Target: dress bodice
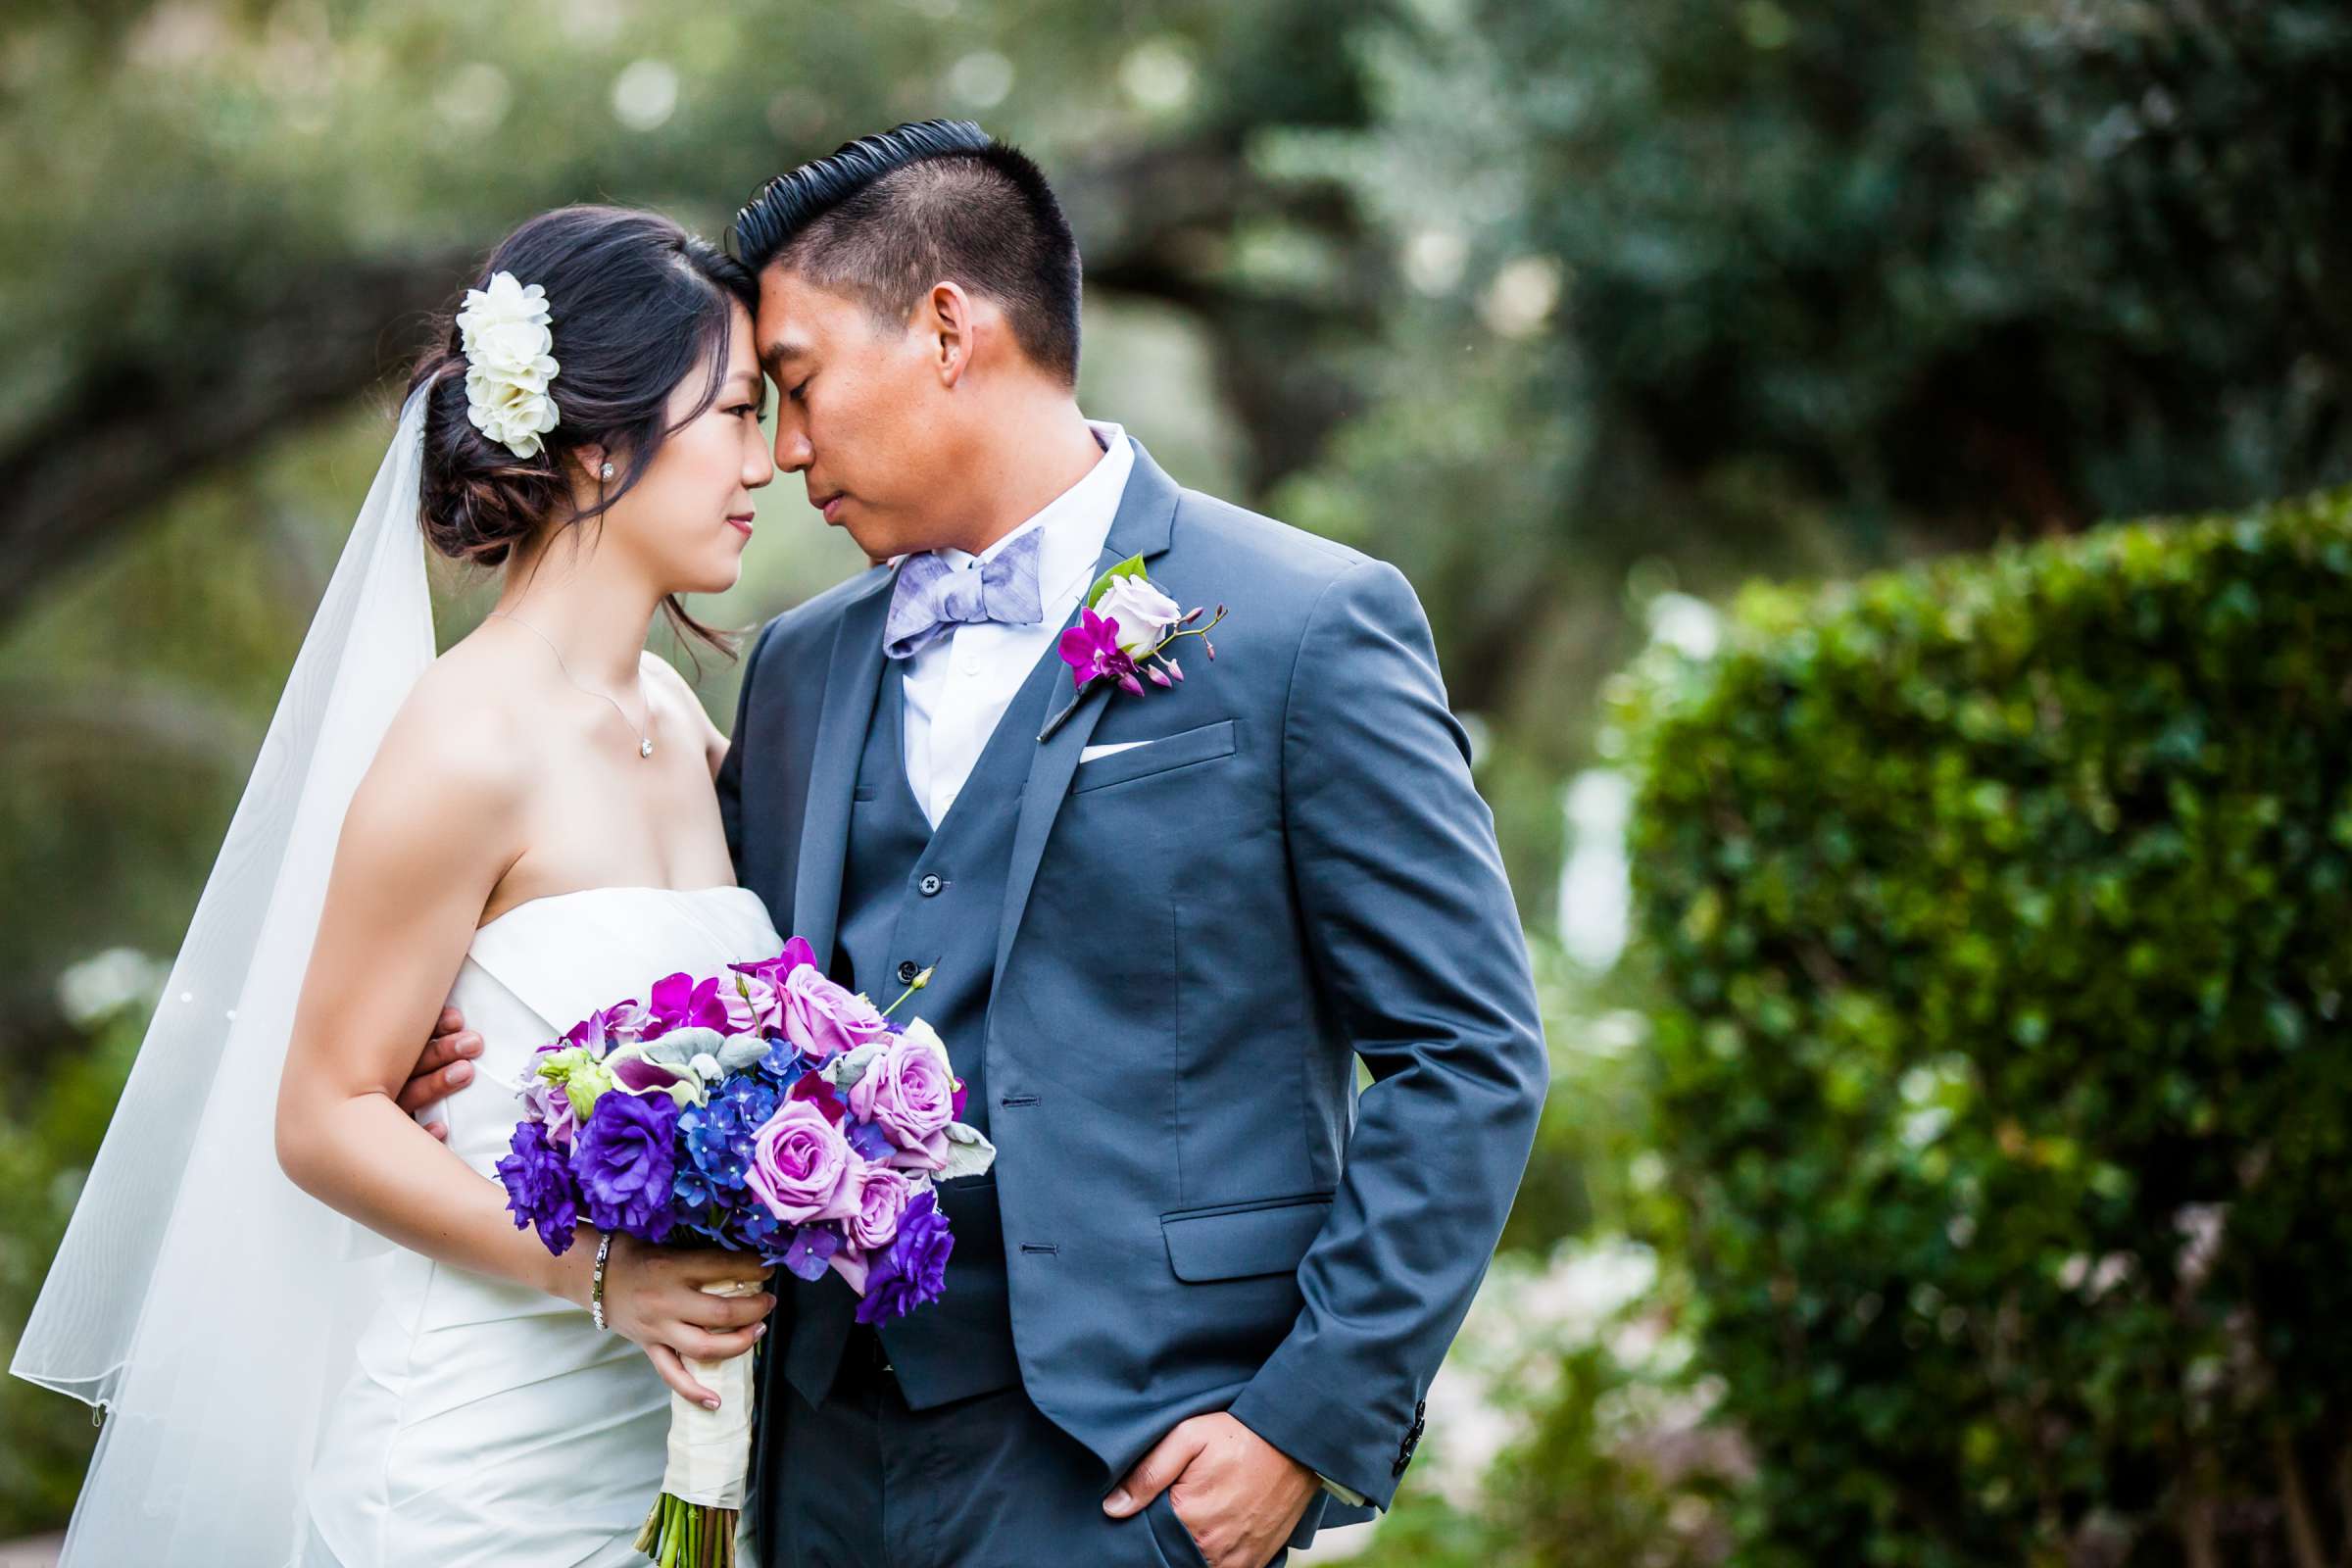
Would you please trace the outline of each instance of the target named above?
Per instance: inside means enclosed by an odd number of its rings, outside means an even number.
[[[760,897],[748,889],[728,885],[692,890],[616,886],[551,895],[516,906],[478,929],[448,1000],[484,1042],[474,1084],[445,1101],[425,1118],[447,1123],[451,1150],[488,1176],[505,1154],[521,1110],[512,1088],[537,1049],[592,1012],[627,999],[646,1000],[653,982],[677,971],[707,977],[733,963],[773,956],[783,945]]]
[[[359,1335],[351,1374],[331,1399],[305,1495],[310,1527],[300,1568],[501,1568],[524,1563],[614,1568],[645,1562],[633,1541],[662,1475],[670,1395],[635,1344],[601,1330],[566,1299],[395,1248],[383,1254],[372,1313]],[[513,1086],[534,1051],[593,1011],[648,993],[653,981],[681,970],[701,977],[776,953],[783,945],[757,894],[735,887],[677,890],[625,886],[575,891],[523,903],[477,930],[449,999],[485,1042],[475,1082],[426,1115],[449,1126],[449,1148],[489,1178],[523,1112]]]

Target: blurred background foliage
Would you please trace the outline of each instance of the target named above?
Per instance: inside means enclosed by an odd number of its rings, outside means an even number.
[[[1439,1392],[1423,1461],[1369,1551],[1399,1563],[2197,1561],[2180,1531],[2060,1537],[2002,1513],[1987,1538],[1907,1517],[1901,1553],[1874,1533],[1915,1494],[1874,1489],[1867,1452],[1754,1443],[1773,1412],[1860,1411],[1835,1381],[1797,1399],[1720,1336],[1758,1304],[1699,1253],[1708,1223],[1808,1227],[1756,1191],[1678,1214],[1718,1154],[1678,1140],[1659,1075],[1693,998],[1662,957],[1690,889],[1654,879],[1627,906],[1625,843],[1655,845],[1662,798],[1598,747],[1604,686],[1637,656],[1708,662],[1723,635],[1713,609],[1752,578],[1838,579],[2138,514],[2232,508],[2352,480],[2352,16],[2332,0],[880,0],[856,8],[777,1],[523,0],[491,9],[440,0],[33,0],[0,27],[0,1081],[8,1212],[0,1218],[0,1348],[21,1321],[147,1007],[155,958],[172,952],[386,428],[395,382],[424,319],[521,217],[574,199],[649,203],[713,232],[760,178],[862,131],[940,113],[974,117],[1040,155],[1064,196],[1089,263],[1085,406],[1137,431],[1176,475],[1397,561],[1425,598],[1538,952],[1560,1082],[1504,1254]],[[61,1518],[89,1434],[78,1407],[11,1383],[0,1396],[0,1535]],[[784,482],[768,492],[744,584],[701,612],[746,628],[858,565]],[[1805,1045],[1875,1096],[1907,1073],[1876,1044],[1804,1025]],[[1757,715],[1741,743],[1773,748],[1789,689],[1769,684],[1721,698]],[[1772,1500],[1797,1488],[1830,1499],[1796,1557]],[[443,638],[471,623],[486,585],[441,574]],[[2113,648],[2065,678],[2098,689],[2130,675]],[[733,669],[706,660],[697,684],[724,722]],[[1966,1367],[1909,1394],[1965,1401]]]

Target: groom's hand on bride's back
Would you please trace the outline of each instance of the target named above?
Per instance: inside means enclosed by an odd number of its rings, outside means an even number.
[[[484,1046],[480,1036],[465,1028],[463,1016],[457,1008],[444,1008],[430,1039],[426,1042],[396,1100],[401,1109],[414,1117],[472,1082],[474,1070],[471,1058],[478,1056]],[[447,1139],[447,1125],[432,1121],[425,1126],[437,1138]]]

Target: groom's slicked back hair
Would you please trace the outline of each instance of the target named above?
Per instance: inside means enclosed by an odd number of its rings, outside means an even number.
[[[1058,202],[1035,162],[969,122],[930,121],[857,139],[830,155],[769,180],[738,214],[733,230],[736,256],[757,274],[777,262],[812,282],[851,294],[882,319],[902,325],[926,290],[944,280],[994,300],[1005,313],[1017,343],[1032,362],[1074,386],[1079,361],[1081,274],[1078,248]]]

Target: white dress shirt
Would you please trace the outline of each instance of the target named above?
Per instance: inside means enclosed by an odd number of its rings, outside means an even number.
[[[977,557],[950,547],[936,553],[956,570],[976,571],[1021,534],[1040,529],[1039,583],[1043,616],[1035,625],[1013,626],[991,622],[957,624],[905,662],[903,745],[909,788],[934,829],[943,821],[1020,687],[1041,658],[1053,647],[1098,574],[1098,564],[1133,466],[1133,451],[1121,425],[1088,421],[1104,454],[1075,484]]]

